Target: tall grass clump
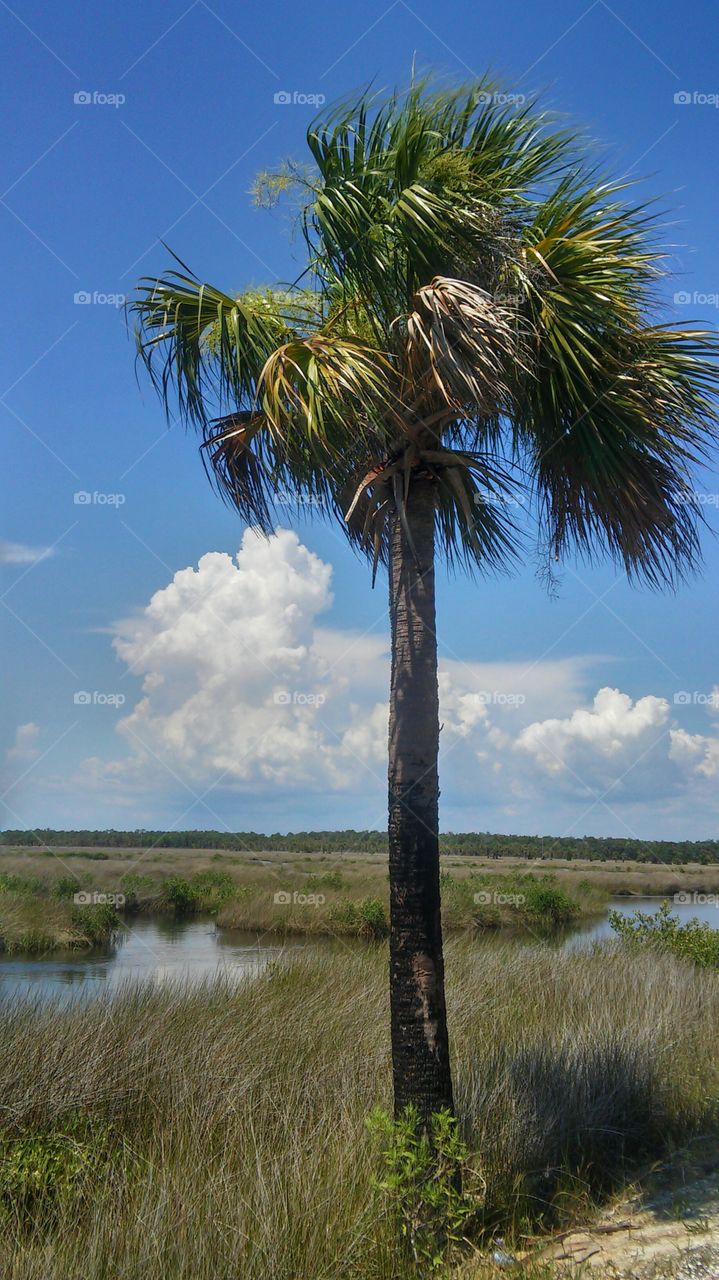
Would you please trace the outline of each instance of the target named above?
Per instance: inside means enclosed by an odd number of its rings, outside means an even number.
[[[0,1182],[0,1271],[16,1280],[144,1280],[149,1275],[181,1280],[417,1280],[424,1272],[403,1237],[387,1189],[387,1154],[366,1123],[375,1108],[391,1110],[385,948],[354,946],[325,955],[307,951],[276,961],[252,981],[130,986],[92,1001],[45,1005],[31,998],[0,1003],[0,1170],[7,1151],[19,1169]],[[671,1143],[716,1130],[719,1104],[719,982],[712,972],[688,966],[669,954],[613,949],[566,953],[543,946],[470,946],[458,940],[448,948],[448,975],[461,1150],[479,1179],[474,1205],[450,1206],[464,1232],[465,1209],[476,1209],[470,1231],[478,1244],[568,1220],[579,1201],[604,1195]],[[54,1167],[28,1210],[24,1170],[36,1140]],[[79,1165],[58,1187],[56,1161],[70,1125],[80,1138]],[[414,1204],[412,1186],[402,1185],[402,1204]]]
[[[22,894],[0,898],[0,951],[15,955],[48,953],[58,949],[83,949],[107,943],[122,926],[115,908],[108,904],[99,904],[76,906],[66,898],[53,900]]]

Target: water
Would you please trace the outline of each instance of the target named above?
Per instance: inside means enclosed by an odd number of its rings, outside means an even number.
[[[25,992],[43,998],[68,998],[78,994],[84,996],[116,988],[127,980],[151,978],[159,982],[172,978],[210,977],[217,973],[234,976],[258,973],[272,959],[304,947],[332,946],[331,940],[294,938],[282,943],[244,933],[219,930],[211,920],[178,920],[163,918],[132,918],[114,946],[90,951],[55,952],[45,956],[0,956],[0,1000]],[[612,935],[607,915],[570,930],[557,945],[576,949]],[[711,903],[672,904],[672,910],[684,920],[696,917],[719,929],[719,908]],[[660,897],[610,899],[610,908],[629,916],[636,910],[655,912],[663,901]],[[487,943],[497,940],[495,934]]]
[[[112,946],[84,951],[56,951],[44,956],[0,956],[0,999],[16,994],[25,993],[47,997],[92,993],[115,988],[127,981],[151,978],[159,982],[172,978],[209,977],[217,973],[240,976],[258,972],[271,960],[303,945],[302,938],[279,944],[264,939],[259,943],[255,935],[218,930],[211,920],[180,920],[161,918],[132,918]]]

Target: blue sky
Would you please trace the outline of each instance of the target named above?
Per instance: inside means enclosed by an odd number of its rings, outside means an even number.
[[[231,290],[294,276],[298,250],[286,211],[257,211],[247,193],[257,169],[302,154],[311,105],[275,103],[277,92],[337,97],[368,81],[389,86],[406,82],[412,62],[456,78],[495,71],[513,93],[535,90],[598,140],[613,171],[639,177],[675,211],[668,232],[676,278],[666,297],[671,313],[716,326],[719,271],[716,246],[718,109],[702,96],[719,95],[716,5],[695,0],[690,10],[635,0],[605,2],[405,4],[231,5],[226,0],[56,7],[18,0],[0,8],[8,74],[0,85],[5,118],[1,216],[6,314],[0,385],[7,457],[3,478],[0,628],[7,676],[0,741],[5,751],[3,826],[188,826],[270,830],[383,825],[386,628],[384,582],[371,592],[368,574],[334,531],[305,523],[261,550],[244,537],[241,522],[220,504],[204,478],[194,440],[165,422],[147,383],[136,381],[133,348],[113,296],[130,294],[140,274],[159,273],[169,262],[163,239],[201,276]],[[706,573],[672,598],[630,589],[616,569],[564,565],[551,600],[532,560],[509,580],[476,584],[440,578],[438,627],[444,679],[443,828],[697,838],[716,835],[717,718],[711,692],[718,683],[716,574],[719,552],[713,535],[705,537]],[[711,527],[717,528],[713,473],[698,481]],[[289,592],[297,607],[280,635],[272,619]],[[174,598],[187,588],[194,635]],[[278,681],[295,701],[277,704]],[[74,702],[79,690],[94,695],[89,706]]]

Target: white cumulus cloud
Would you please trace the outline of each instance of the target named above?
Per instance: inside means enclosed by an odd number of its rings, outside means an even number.
[[[558,775],[570,770],[581,782],[591,786],[594,782],[619,779],[623,771],[633,768],[660,739],[669,714],[669,705],[666,699],[649,695],[635,701],[628,695],[615,688],[603,687],[597,693],[590,708],[578,707],[566,718],[551,718],[528,725],[518,736],[517,748],[533,757],[539,766],[551,774]]]
[[[331,567],[301,545],[295,533],[281,529],[269,540],[247,530],[236,558],[213,552],[201,557],[197,569],[181,569],[166,588],[156,592],[139,618],[119,624],[114,642],[117,653],[143,680],[143,696],[119,727],[133,749],[199,781],[220,777],[246,783],[257,779],[281,785],[310,782],[322,769],[341,774],[341,762],[335,760],[346,725],[333,726],[331,703],[340,680],[337,660],[334,665],[317,642],[316,618],[331,605]]]
[[[693,735],[682,729],[671,730],[670,756],[678,765],[701,778],[712,778],[719,774],[719,738],[699,734]]]

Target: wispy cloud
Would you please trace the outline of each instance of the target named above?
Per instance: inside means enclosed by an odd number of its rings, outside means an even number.
[[[42,560],[48,558],[54,554],[54,548],[49,546],[43,547],[33,547],[26,544],[0,540],[0,564],[28,565],[37,563]]]
[[[41,732],[39,726],[33,722],[29,722],[17,726],[13,745],[6,752],[6,758],[9,763],[23,763],[35,759],[40,753],[38,742]]]

